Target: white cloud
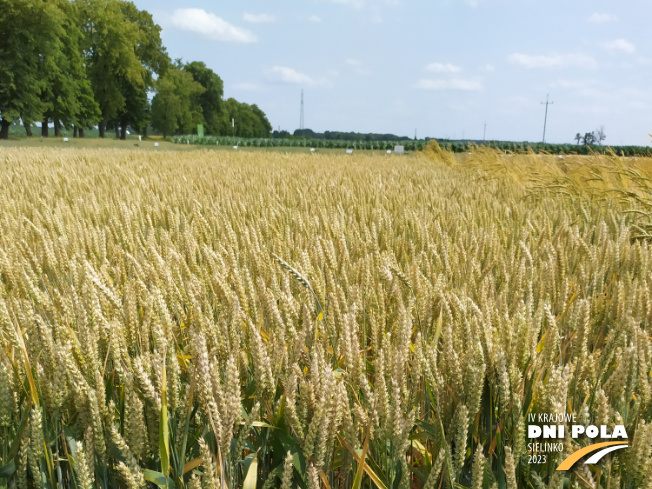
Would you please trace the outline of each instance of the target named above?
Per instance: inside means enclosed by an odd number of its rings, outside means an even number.
[[[315,15],[311,15],[308,19],[309,22],[316,23],[321,23],[322,21],[322,20],[319,16]]]
[[[172,25],[176,28],[183,31],[196,33],[209,40],[217,41],[247,43],[256,42],[256,37],[251,31],[232,25],[219,17],[202,9],[192,8],[185,9],[177,9],[173,12],[171,20]]]
[[[595,85],[596,82],[593,80],[573,80],[561,79],[554,82],[550,83],[550,88],[581,89],[585,88],[591,85]]]
[[[457,73],[461,71],[461,67],[449,63],[443,64],[445,63],[434,62],[436,63],[431,63],[426,66],[426,70],[430,72],[441,73]]]
[[[572,91],[576,95],[590,98],[603,99],[607,98],[608,89],[601,83],[596,80],[588,79],[572,80],[562,79],[551,83],[550,86],[552,88]]]
[[[561,54],[553,53],[549,55],[528,55],[520,53],[513,53],[508,58],[511,63],[517,64],[527,68],[540,68],[549,69],[572,68],[594,69],[599,66],[593,57],[587,55],[569,53],[567,54]]]
[[[469,91],[483,91],[483,86],[479,81],[475,80],[452,78],[454,79],[421,79],[413,86],[416,88],[426,90],[446,90]]]
[[[364,5],[364,0],[328,0],[330,3],[346,5],[354,8],[359,9]]]
[[[615,15],[610,14],[594,12],[588,19],[589,22],[599,24],[617,20]]]
[[[363,63],[357,59],[349,58],[345,62],[347,65],[352,67],[355,74],[363,76],[368,76],[372,74],[371,71],[363,67]]]
[[[261,88],[258,84],[246,82],[240,82],[242,83],[237,83],[233,85],[233,89],[235,90],[244,91],[259,91]]]
[[[264,13],[258,14],[254,14],[246,12],[243,15],[243,19],[247,22],[256,24],[261,23],[270,23],[275,21],[276,19],[274,15]]]
[[[618,52],[630,54],[634,53],[636,51],[636,47],[630,42],[624,39],[620,38],[612,41],[605,42],[601,44],[606,50],[613,52]]]
[[[486,64],[484,68],[486,71],[491,72],[495,71],[495,67],[491,64]]]
[[[368,6],[375,7],[382,4],[392,6],[396,6],[401,4],[400,0],[341,0],[321,0],[327,3],[345,5],[359,9],[364,6]]]
[[[295,70],[292,68],[276,65],[267,71],[268,78],[272,81],[294,84],[313,85],[318,81],[308,75]]]

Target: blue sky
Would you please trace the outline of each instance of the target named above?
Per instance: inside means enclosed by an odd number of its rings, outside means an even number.
[[[293,131],[299,127],[300,95],[304,89],[305,126],[316,131],[330,130],[387,133],[420,137],[482,138],[485,122],[487,139],[540,141],[542,137],[546,94],[550,95],[546,141],[572,143],[574,136],[604,126],[607,144],[651,144],[652,116],[652,0],[591,1],[483,0],[414,1],[400,0],[334,0],[213,2],[192,0],[182,3],[165,0],[134,0],[137,7],[150,11],[163,29],[162,39],[172,58],[203,61],[224,79],[225,96],[260,105],[274,127]]]

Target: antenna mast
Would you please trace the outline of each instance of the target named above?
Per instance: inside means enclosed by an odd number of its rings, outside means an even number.
[[[554,102],[549,102],[549,94],[547,94],[546,102],[541,102],[541,104],[546,106],[544,119],[543,138],[543,143],[545,143],[546,126],[547,120],[548,105],[554,104]]]

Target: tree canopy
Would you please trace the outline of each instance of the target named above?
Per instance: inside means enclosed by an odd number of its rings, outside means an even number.
[[[268,137],[272,131],[272,127],[265,115],[255,104],[251,105],[239,102],[233,98],[229,98],[225,103],[225,108],[227,127],[222,129],[222,134],[230,134],[241,137]]]
[[[157,92],[152,101],[152,126],[161,131],[164,135],[173,134],[178,132],[187,134],[192,132],[195,125],[204,123],[203,111],[199,99],[206,90],[201,84],[195,81],[190,73],[178,64],[170,67],[164,76],[157,81]]]
[[[225,123],[226,117],[223,111],[223,82],[220,77],[209,68],[203,62],[197,61],[193,61],[184,65],[184,70],[191,75],[195,82],[199,83],[204,88],[204,92],[199,97],[198,103],[201,107],[204,118],[206,134],[217,135]]]
[[[44,60],[48,60],[53,49],[53,25],[56,32],[56,7],[53,3],[36,0],[4,0],[0,13],[0,85],[0,112],[2,119],[0,137],[7,138],[10,123],[22,117],[28,120],[36,120],[47,108],[40,96],[46,88],[46,80],[42,78]]]
[[[239,135],[268,136],[272,128],[265,115],[257,106],[223,99],[223,83],[221,78],[201,61],[171,63],[161,39],[161,30],[148,11],[138,9],[131,1],[121,0],[3,0],[0,16],[0,138],[7,138],[10,124],[22,121],[29,136],[33,122],[41,121],[42,135],[48,135],[48,124],[54,124],[56,136],[62,127],[79,129],[82,136],[84,127],[99,127],[100,136],[104,137],[107,128],[115,128],[120,137],[125,138],[127,126],[143,133],[149,124],[165,134],[194,132],[198,123],[205,124],[206,134],[223,135],[232,134],[231,119],[236,119],[236,131]]]

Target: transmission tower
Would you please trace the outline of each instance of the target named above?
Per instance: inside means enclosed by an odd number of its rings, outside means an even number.
[[[302,131],[305,127],[304,126],[304,107],[303,88],[301,91],[301,98],[300,117],[300,128]]]
[[[545,143],[546,126],[547,120],[548,105],[554,104],[554,102],[550,102],[549,99],[549,94],[547,94],[546,102],[541,102],[541,104],[546,106],[544,119],[543,138],[543,143]]]

